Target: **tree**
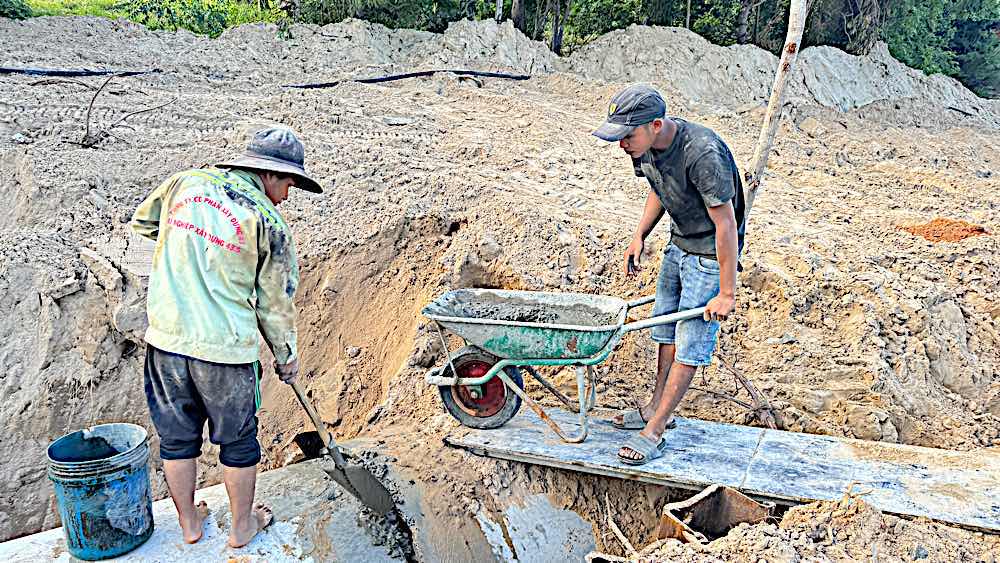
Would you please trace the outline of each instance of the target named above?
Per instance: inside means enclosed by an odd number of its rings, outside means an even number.
[[[523,33],[528,34],[525,25],[525,0],[512,0],[511,18],[515,27]]]
[[[893,56],[907,64],[928,73],[941,73],[956,77],[980,95],[997,96],[1000,83],[1000,38],[996,35],[1000,27],[1000,0],[898,0],[888,17],[885,36]]]
[[[572,0],[565,0],[565,6],[563,6],[563,0],[554,0],[550,3],[553,7],[552,18],[552,33],[551,50],[558,55],[562,55],[563,36],[567,20],[571,12]]]

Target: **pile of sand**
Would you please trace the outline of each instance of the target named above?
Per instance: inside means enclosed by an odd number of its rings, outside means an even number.
[[[754,525],[740,524],[725,536],[706,545],[683,544],[676,540],[660,540],[641,550],[636,560],[643,563],[670,561],[678,563],[705,563],[765,560],[769,562],[790,563],[801,561],[925,561],[934,562],[970,561],[994,562],[1000,552],[1000,540],[997,536],[949,527],[921,519],[911,520],[884,514],[866,503],[859,497],[846,497],[840,501],[818,502],[790,508],[778,522]]]

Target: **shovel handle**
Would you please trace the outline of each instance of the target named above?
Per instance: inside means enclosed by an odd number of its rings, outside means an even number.
[[[343,467],[346,463],[333,437],[326,428],[314,406],[307,398],[303,390],[297,381],[293,380],[290,384],[300,403],[307,413],[328,451],[332,456],[337,465]]]

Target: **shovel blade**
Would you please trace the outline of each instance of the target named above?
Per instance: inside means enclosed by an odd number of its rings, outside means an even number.
[[[328,460],[329,464],[325,464],[323,469],[330,477],[364,505],[378,514],[383,515],[394,509],[395,503],[390,493],[382,483],[368,470],[361,466],[350,464],[343,467],[334,465],[332,460]]]
[[[356,465],[350,463],[343,467],[337,466],[333,458],[328,455],[323,455],[326,450],[323,440],[316,431],[308,431],[297,435],[292,439],[300,448],[307,459],[324,458],[323,470],[347,492],[373,511],[381,515],[387,514],[395,507],[395,503],[390,493],[380,481],[368,470],[362,466]]]

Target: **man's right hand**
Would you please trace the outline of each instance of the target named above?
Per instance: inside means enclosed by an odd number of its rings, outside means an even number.
[[[298,360],[295,359],[286,364],[280,364],[275,361],[274,368],[276,373],[281,381],[287,384],[291,384],[298,375],[299,367]]]
[[[640,263],[641,257],[644,247],[644,241],[641,236],[636,235],[627,248],[624,256],[623,271],[626,276],[631,276],[640,270]]]

